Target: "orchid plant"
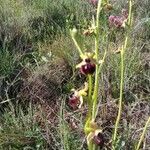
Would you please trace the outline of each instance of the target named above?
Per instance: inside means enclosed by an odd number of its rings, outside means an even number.
[[[98,147],[102,148],[105,144],[105,139],[102,128],[98,126],[96,122],[96,118],[98,111],[98,98],[99,80],[99,76],[102,67],[105,62],[106,54],[106,50],[104,54],[101,58],[102,58],[100,61],[99,53],[100,43],[99,38],[100,40],[100,14],[102,9],[107,6],[112,6],[105,0],[92,0],[90,1],[94,6],[98,6],[97,7],[96,17],[93,20],[92,24],[90,28],[84,31],[84,35],[89,35],[94,34],[95,38],[95,50],[90,52],[84,52],[80,46],[78,42],[77,37],[78,30],[75,28],[71,30],[71,36],[82,60],[76,67],[76,68],[80,70],[81,74],[87,76],[87,80],[85,83],[84,87],[82,89],[78,90],[73,89],[71,94],[69,98],[68,105],[73,109],[77,109],[82,107],[83,103],[87,103],[88,108],[88,112],[85,123],[84,127],[84,131],[86,135],[87,142],[88,148],[90,150],[94,150],[98,148]],[[125,28],[127,27],[126,33],[124,39],[124,43],[121,48],[120,51],[121,63],[120,72],[121,76],[120,81],[120,89],[119,108],[117,117],[111,143],[112,143],[112,149],[114,150],[116,149],[118,132],[118,126],[121,118],[123,99],[124,76],[124,57],[126,49],[127,49],[129,37],[129,33],[132,22],[132,0],[129,0],[129,11],[128,11],[124,9],[122,10],[122,14],[117,16],[113,15],[109,16],[108,20],[110,27],[121,28]],[[137,148],[138,149],[140,144],[140,142]]]

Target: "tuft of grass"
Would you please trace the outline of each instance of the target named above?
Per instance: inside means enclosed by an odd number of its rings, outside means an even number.
[[[34,111],[31,104],[25,113],[21,107],[14,106],[14,105],[10,103],[9,108],[10,109],[5,110],[4,114],[0,117],[0,140],[0,148],[3,149],[20,149],[24,148],[25,149],[27,148],[36,149],[34,148],[39,149],[44,148],[44,144],[45,142],[42,136],[41,130],[37,123],[35,122],[33,114],[34,114]]]

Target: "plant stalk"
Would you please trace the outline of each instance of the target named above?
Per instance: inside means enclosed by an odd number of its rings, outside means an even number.
[[[95,38],[95,56],[97,63],[99,60],[99,54],[98,56],[99,52],[99,42],[100,32],[99,34],[100,30],[100,25],[99,21],[101,8],[102,0],[99,0],[97,10],[96,20],[95,35],[96,33]],[[95,121],[96,115],[96,108],[98,96],[98,91],[99,75],[99,66],[100,65],[96,64],[96,70],[95,77],[94,92],[92,97],[93,103],[92,117],[92,121]]]
[[[150,124],[150,115],[146,123],[142,133],[140,137],[140,139],[136,148],[136,150],[139,150],[142,142],[144,139],[145,134],[149,124]]]
[[[121,117],[122,109],[123,94],[124,78],[124,64],[125,66],[124,61],[124,55],[126,50],[129,37],[128,32],[127,33],[125,38],[125,42],[123,46],[122,45],[121,54],[121,66],[120,71],[121,71],[120,86],[120,93],[119,104],[119,108],[117,118],[116,120],[114,132],[112,140],[113,141],[112,145],[113,144],[112,146],[113,150],[115,150],[115,146],[117,135],[118,128]],[[129,9],[128,24],[130,28],[131,22],[131,18],[132,6],[132,2],[133,1],[129,0]]]
[[[80,55],[81,57],[83,54],[83,53],[80,46],[79,45],[77,41],[73,36],[72,38],[73,40],[75,45],[77,48]]]

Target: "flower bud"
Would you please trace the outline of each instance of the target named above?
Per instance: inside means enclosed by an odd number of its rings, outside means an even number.
[[[109,4],[105,4],[104,7],[105,12],[106,11],[109,11],[113,9],[113,6],[112,5],[108,3]]]
[[[74,37],[76,36],[78,31],[77,30],[76,28],[72,28],[74,29],[70,30],[71,36]]]

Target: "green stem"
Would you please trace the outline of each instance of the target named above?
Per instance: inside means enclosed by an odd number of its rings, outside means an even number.
[[[121,66],[120,70],[121,72],[120,87],[120,93],[119,104],[119,108],[117,117],[116,121],[115,126],[113,137],[113,149],[115,149],[115,145],[117,136],[118,126],[121,118],[122,108],[123,94],[124,78],[124,57],[125,51],[127,47],[128,39],[129,35],[127,34],[129,33],[128,31],[125,38],[125,42],[123,46],[122,45],[121,54]],[[132,2],[133,1],[129,0],[129,11],[128,24],[130,28],[131,22],[131,18],[132,6]]]
[[[93,149],[91,150],[95,150],[96,149],[96,145],[93,144]]]
[[[89,107],[88,114],[88,118],[92,118],[91,117],[92,112],[91,114],[92,108],[92,92],[93,86],[92,79],[92,75],[88,75],[88,89],[89,87],[88,92],[88,109]]]
[[[96,60],[98,60],[99,48],[99,35],[100,25],[99,21],[101,8],[102,0],[99,0],[97,9],[96,22],[95,35],[96,33],[95,38],[95,50]]]
[[[95,116],[96,108],[98,93],[98,84],[99,70],[99,66],[100,65],[96,64],[96,71],[95,76],[94,91],[92,96],[91,93],[91,89],[89,89],[90,106],[90,108],[89,108],[90,110],[92,105],[92,121],[95,121]],[[95,52],[96,60],[98,63],[99,56],[98,58],[99,48],[99,19],[100,15],[101,7],[102,0],[99,0],[97,10],[96,20],[95,35]],[[95,150],[96,148],[95,144],[92,143],[92,142],[88,145],[88,149],[91,150]],[[90,83],[91,81],[90,76],[89,78],[89,84],[92,84]],[[92,98],[92,102],[91,104],[91,100]],[[90,86],[89,88],[91,88]]]
[[[96,149],[96,145],[91,142],[88,146],[88,150],[95,150]]]
[[[99,0],[98,5],[96,18],[96,22],[95,35],[96,33],[95,38],[95,54],[96,60],[98,63],[99,55],[98,57],[99,51],[99,38],[100,34],[99,36],[100,25],[99,21],[101,8],[102,0]],[[95,117],[96,112],[96,108],[98,95],[98,85],[99,81],[98,83],[99,79],[99,66],[97,63],[96,68],[95,79],[94,90],[93,97],[92,95],[93,104],[92,117],[92,121],[94,121],[96,116]]]
[[[98,80],[99,80],[98,76],[99,74],[98,69],[99,71],[99,67],[100,66],[96,65],[96,70],[95,77],[95,81],[94,92],[92,97],[93,103],[92,117],[92,121],[94,121],[96,117],[95,113],[96,115],[96,108],[98,96],[98,82],[99,84]]]
[[[90,143],[88,145],[88,150],[93,150],[93,145],[94,144]]]
[[[72,38],[76,47],[77,47],[78,51],[81,57],[83,54],[82,50],[77,41],[75,38],[75,37],[72,36]]]
[[[97,101],[94,101],[93,106],[93,110],[95,110],[93,113],[93,118],[92,116],[93,120],[96,118],[98,112],[98,108],[96,107],[97,105]],[[101,64],[100,62],[100,66],[98,68],[98,72],[97,70],[98,74],[99,75],[102,69],[102,67],[104,63],[106,56],[107,51],[106,48],[104,54]],[[98,90],[97,92],[97,97],[98,95]],[[97,84],[97,86],[98,86],[98,85]]]
[[[146,123],[143,131],[141,135],[140,139],[136,148],[136,150],[139,150],[142,142],[144,138],[145,134],[149,124],[150,124],[150,115]]]
[[[88,105],[91,106],[91,102],[92,88],[92,75],[88,75]]]
[[[104,62],[106,57],[107,51],[107,50],[106,48],[103,56],[103,59],[101,60],[102,62],[100,64],[98,73],[99,72],[100,73]]]
[[[132,22],[132,0],[129,0],[129,11],[128,22],[129,27],[130,26]]]
[[[123,93],[123,89],[124,75],[124,46],[121,51],[121,74],[120,89],[120,95],[119,104],[119,108],[117,117],[115,125],[114,133],[113,137],[113,141],[114,143],[112,144],[115,144],[116,140],[118,127],[121,116],[122,108],[122,103]],[[114,147],[116,146],[114,146],[113,149],[116,149]],[[127,39],[126,40],[127,42]]]

